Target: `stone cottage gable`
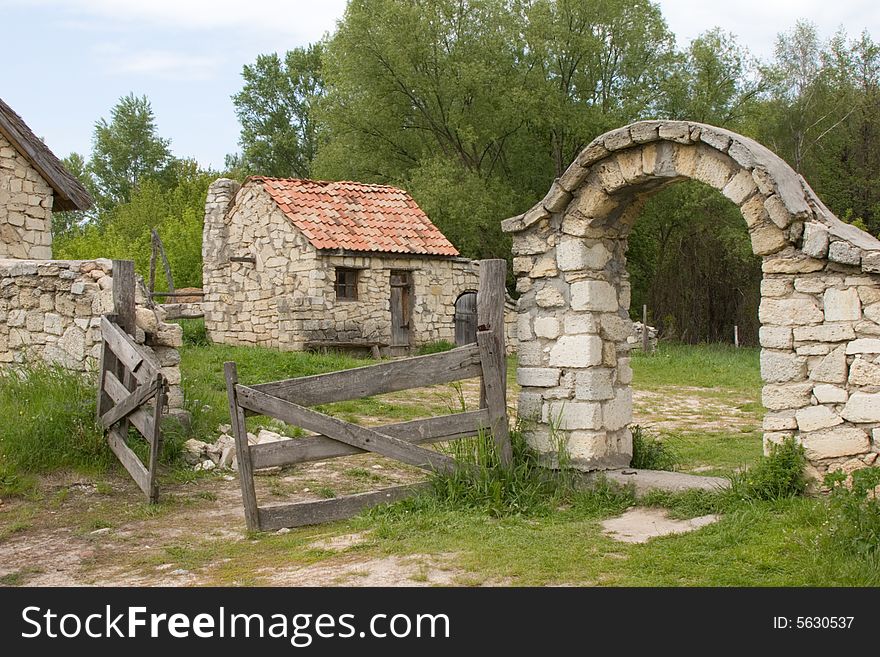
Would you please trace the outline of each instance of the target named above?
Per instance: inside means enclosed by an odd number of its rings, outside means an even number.
[[[94,203],[89,194],[15,112],[0,98],[0,257],[43,259],[51,258],[51,211],[86,210]]]
[[[295,179],[258,178],[250,178],[244,185],[261,184],[266,191],[297,229],[301,231],[315,248],[323,250],[388,253],[441,256],[458,256],[459,252],[430,220],[407,192],[390,186],[346,181],[331,182]]]

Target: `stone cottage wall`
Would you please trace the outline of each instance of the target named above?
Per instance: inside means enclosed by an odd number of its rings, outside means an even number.
[[[53,191],[36,169],[0,134],[0,258],[51,259],[51,219],[53,200]]]
[[[632,453],[632,374],[627,337],[631,334],[629,278],[626,269],[627,237],[646,200],[661,187],[688,178],[712,186],[739,207],[749,231],[753,252],[764,259],[760,309],[765,447],[792,435],[804,445],[814,477],[835,469],[849,470],[874,464],[880,449],[880,241],[833,216],[804,181],[776,155],[756,142],[725,130],[693,122],[640,122],[600,136],[585,149],[535,208],[502,224],[513,236],[514,270],[518,276],[519,304],[519,417],[533,422],[526,438],[552,463],[563,447],[574,464],[587,470],[628,466]]]
[[[96,371],[100,350],[100,320],[102,315],[113,312],[112,283],[112,261],[104,259],[92,261],[68,261],[0,259],[0,366],[40,362],[54,363],[76,371]],[[182,343],[182,328],[178,325],[165,323],[163,311],[147,307],[142,281],[136,296],[137,342],[145,345],[169,383],[168,403],[171,408],[183,408],[178,348]]]
[[[209,188],[206,210],[203,251],[204,261],[203,275],[205,324],[210,339],[216,343],[261,346],[290,350],[302,350],[306,342],[330,340],[390,342],[390,270],[397,269],[413,271],[414,302],[412,312],[413,346],[440,340],[454,341],[454,303],[460,293],[478,288],[478,266],[474,262],[456,258],[429,258],[365,255],[330,255],[318,252],[292,224],[260,185],[248,185],[240,190],[232,180],[220,179]],[[334,287],[336,267],[359,268],[359,300],[337,302]],[[233,262],[234,257],[253,258],[253,262]]]

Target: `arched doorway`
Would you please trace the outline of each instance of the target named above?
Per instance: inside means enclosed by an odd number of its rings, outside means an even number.
[[[477,320],[477,291],[468,290],[462,293],[455,301],[454,329],[455,343],[457,347],[476,342]]]
[[[564,445],[571,463],[585,470],[628,466],[633,449],[629,426],[632,415],[631,373],[628,350],[630,290],[626,264],[627,237],[646,200],[664,186],[688,179],[709,184],[738,206],[748,227],[753,252],[762,258],[763,282],[759,309],[765,445],[795,435],[820,475],[830,467],[857,459],[866,465],[880,445],[880,381],[864,374],[880,366],[880,241],[833,216],[801,177],[771,151],[746,137],[713,126],[681,121],[644,121],[604,134],[587,146],[541,201],[525,214],[504,221],[502,229],[513,234],[514,273],[518,276],[519,404],[519,417],[529,422],[525,433],[531,445],[553,462],[560,444]]]

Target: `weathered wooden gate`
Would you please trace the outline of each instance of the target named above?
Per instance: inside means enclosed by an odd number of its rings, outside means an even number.
[[[140,488],[153,504],[158,501],[159,491],[156,479],[158,460],[162,445],[161,432],[161,420],[166,398],[166,381],[156,365],[150,362],[149,357],[131,336],[135,331],[135,279],[133,262],[116,260],[113,264],[113,284],[114,314],[101,318],[101,332],[102,340],[98,382],[98,399],[97,410],[98,420],[106,432],[109,446]],[[149,446],[149,460],[146,466],[127,444],[130,426],[134,426]],[[143,406],[152,400],[152,408]]]
[[[506,406],[506,369],[503,322],[506,263],[503,259],[480,262],[479,326],[476,343],[437,354],[403,359],[344,371],[247,386],[238,383],[236,363],[227,361],[225,369],[232,429],[235,436],[241,488],[247,526],[252,530],[267,530],[325,522],[350,517],[366,507],[403,498],[420,485],[399,486],[335,499],[259,507],[254,486],[254,470],[371,452],[431,471],[449,472],[459,466],[447,455],[418,445],[471,437],[484,430],[492,432],[501,463],[508,467],[512,459]],[[482,376],[483,391],[479,410],[371,428],[350,424],[307,407],[471,378]],[[313,436],[250,446],[245,425],[245,413],[265,415],[318,434]]]

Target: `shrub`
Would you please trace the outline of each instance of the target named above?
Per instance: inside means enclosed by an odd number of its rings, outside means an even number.
[[[633,454],[631,462],[631,467],[639,469],[660,470],[674,470],[678,463],[678,457],[668,443],[646,432],[638,425],[632,426]]]
[[[21,477],[66,467],[89,470],[104,469],[113,459],[95,418],[96,390],[92,377],[63,369],[57,366],[35,365],[0,370],[0,478],[2,487],[14,491]]]
[[[752,468],[732,476],[730,491],[732,495],[741,500],[749,501],[766,500],[770,501],[802,495],[806,488],[807,483],[804,471],[806,464],[803,447],[795,441],[794,437],[789,437],[779,444],[772,446],[769,455],[763,458]]]
[[[847,553],[875,558],[880,557],[880,501],[877,496],[877,488],[880,484],[880,468],[865,468],[853,472],[851,486],[846,485],[846,475],[840,472],[829,474],[825,480],[825,485],[831,488],[829,521],[826,527],[826,539],[836,548]]]

